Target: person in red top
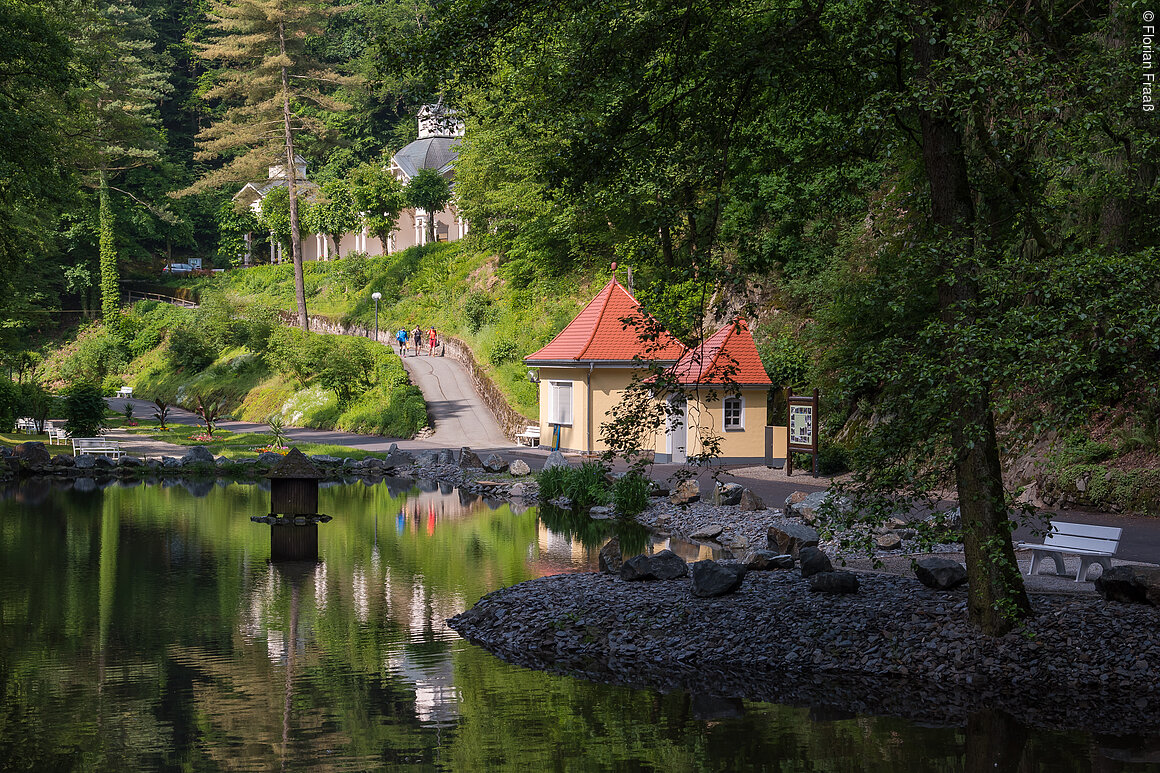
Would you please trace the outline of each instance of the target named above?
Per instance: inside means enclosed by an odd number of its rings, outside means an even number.
[[[432,327],[429,332],[428,336],[429,342],[429,354],[433,356],[435,348],[438,344],[438,336],[436,328]]]

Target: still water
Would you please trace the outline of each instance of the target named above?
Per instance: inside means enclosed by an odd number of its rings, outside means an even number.
[[[457,637],[443,622],[492,590],[546,574],[594,569],[598,547],[616,528],[609,523],[513,509],[433,485],[393,481],[326,486],[320,493],[320,510],[335,517],[319,529],[319,564],[271,564],[268,527],[248,520],[269,511],[269,492],[256,485],[202,483],[70,488],[39,485],[8,489],[0,499],[0,770],[346,770],[967,771],[1160,771],[1157,739],[1106,739],[1029,730],[1004,717],[978,716],[966,728],[928,728],[891,718],[819,715],[803,708],[607,686],[511,667]],[[637,550],[656,549],[643,531],[621,531],[621,543]],[[697,547],[676,545],[689,559],[698,557]]]

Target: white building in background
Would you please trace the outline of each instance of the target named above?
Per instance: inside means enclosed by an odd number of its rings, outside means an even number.
[[[454,164],[458,155],[458,144],[464,133],[463,122],[455,117],[453,112],[438,104],[424,106],[418,113],[418,138],[392,156],[389,171],[404,186],[421,170],[431,168],[436,170],[454,186]],[[427,244],[427,219],[434,217],[436,241],[457,241],[467,234],[468,226],[452,202],[443,211],[432,214],[417,208],[404,208],[386,246],[364,228],[360,232],[346,234],[341,241],[341,256],[357,250],[372,255],[390,254],[413,246]],[[261,202],[270,191],[288,185],[283,164],[269,167],[267,180],[257,183],[247,183],[234,197],[235,201],[241,201],[257,215],[261,214]],[[329,260],[333,255],[333,243],[324,234],[304,234],[301,239],[303,260]],[[317,194],[319,186],[308,180],[306,160],[296,155],[296,184],[308,200]],[[270,262],[281,262],[282,252],[280,245],[270,244]],[[253,262],[252,235],[247,235],[247,254],[244,261],[247,265]]]

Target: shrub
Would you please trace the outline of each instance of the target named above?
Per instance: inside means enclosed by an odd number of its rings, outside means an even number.
[[[511,340],[505,339],[499,341],[495,344],[489,357],[491,364],[498,367],[508,362],[513,362],[519,360],[519,346]]]
[[[849,449],[839,444],[831,443],[822,445],[819,450],[818,466],[820,475],[832,475],[846,473],[850,468]]]
[[[469,294],[464,301],[464,316],[469,332],[476,333],[486,324],[490,315],[490,298],[483,292],[476,291]]]
[[[578,468],[572,468],[566,479],[564,495],[571,499],[575,507],[580,508],[606,504],[609,500],[609,486],[606,477],[607,469],[601,462],[585,462]]]
[[[26,383],[17,385],[19,396],[19,412],[22,416],[32,418],[37,424],[38,431],[43,433],[44,423],[54,408],[54,397],[43,385],[36,381],[31,381]]]
[[[0,377],[0,430],[7,432],[12,430],[21,408],[21,398],[19,386],[6,377]]]
[[[617,513],[629,517],[637,515],[648,507],[651,484],[647,478],[638,472],[630,472],[613,482],[611,495],[613,504]]]
[[[538,477],[540,501],[545,502],[563,495],[565,479],[570,471],[568,467],[552,467],[541,472]]]
[[[105,414],[106,404],[100,389],[94,385],[82,383],[72,386],[65,391],[64,412],[66,419],[65,429],[74,437],[95,437],[106,424]]]
[[[179,369],[188,369],[194,371],[201,371],[210,365],[216,357],[216,352],[207,338],[200,330],[189,324],[182,324],[175,328],[170,335],[167,354],[167,359],[172,366]]]

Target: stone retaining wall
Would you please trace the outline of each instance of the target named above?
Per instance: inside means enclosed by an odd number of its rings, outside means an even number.
[[[528,425],[539,424],[538,419],[531,419],[522,415],[511,407],[501,391],[477,363],[474,354],[465,342],[452,336],[441,336],[445,355],[456,359],[466,370],[476,391],[495,417],[506,437],[514,442],[517,434],[523,433]],[[309,318],[309,330],[315,333],[348,335],[374,339],[373,329],[360,324],[344,323],[322,315],[312,314]],[[390,347],[394,346],[393,330],[379,328],[377,342]],[[296,326],[297,315],[287,312],[280,312],[284,324]]]

